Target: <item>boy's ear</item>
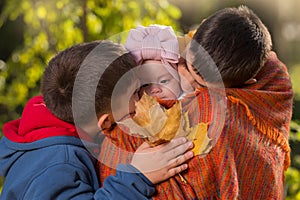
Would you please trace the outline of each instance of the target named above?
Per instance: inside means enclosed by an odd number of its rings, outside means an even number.
[[[244,84],[248,85],[252,84],[257,83],[257,80],[254,78],[252,78],[246,81],[245,82]]]
[[[110,129],[114,123],[114,121],[111,115],[109,114],[105,114],[101,115],[98,121],[98,127],[102,129]]]

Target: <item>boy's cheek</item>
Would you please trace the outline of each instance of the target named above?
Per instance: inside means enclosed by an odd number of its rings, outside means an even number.
[[[194,86],[192,86],[195,81],[192,77],[190,73],[187,70],[185,66],[185,64],[181,64],[179,65],[178,66],[178,70],[180,78],[180,82],[182,90],[186,93],[188,93],[193,92],[195,88],[192,87]]]

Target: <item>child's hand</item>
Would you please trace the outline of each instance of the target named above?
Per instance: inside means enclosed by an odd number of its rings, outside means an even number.
[[[144,142],[136,151],[132,159],[131,164],[140,171],[154,184],[161,182],[188,168],[188,165],[184,162],[193,157],[193,152],[186,150],[193,148],[193,143],[182,137],[174,139],[167,143],[162,144],[154,147],[150,147],[148,143]]]

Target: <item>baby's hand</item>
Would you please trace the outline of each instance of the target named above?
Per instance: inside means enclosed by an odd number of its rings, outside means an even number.
[[[193,148],[193,143],[182,137],[174,139],[167,143],[162,144],[154,147],[150,147],[148,143],[144,142],[136,151],[132,159],[131,164],[140,171],[154,184],[161,182],[188,168],[188,166],[185,162],[193,157],[193,152],[187,150]]]

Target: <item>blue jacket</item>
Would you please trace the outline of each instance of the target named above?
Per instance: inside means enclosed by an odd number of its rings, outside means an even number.
[[[99,188],[99,178],[96,172],[97,160],[88,149],[94,149],[98,146],[93,143],[81,140],[79,137],[73,136],[71,132],[75,130],[62,121],[58,123],[57,119],[48,111],[42,102],[42,98],[35,97],[25,106],[21,119],[12,121],[5,124],[3,131],[4,135],[0,142],[0,175],[5,177],[5,180],[0,199],[15,200],[13,199],[35,200],[48,200],[59,199],[63,200],[76,199],[99,199],[103,200],[110,199],[120,200],[125,199],[131,200],[150,199],[155,191],[154,187],[148,179],[131,165],[119,165],[115,176],[108,177],[103,184],[103,188]],[[60,134],[64,132],[68,134]]]

